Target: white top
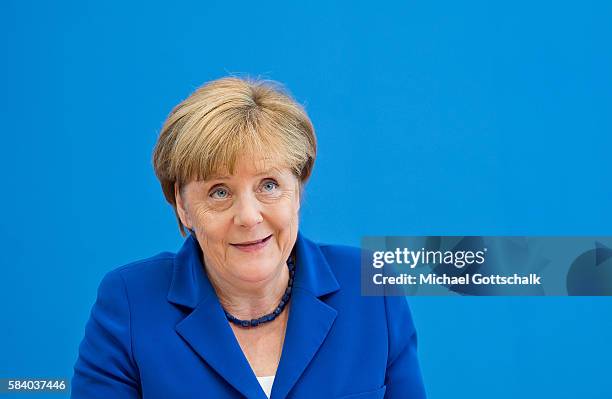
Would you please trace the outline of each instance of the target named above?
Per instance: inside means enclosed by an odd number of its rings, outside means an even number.
[[[268,398],[270,398],[272,388],[275,376],[276,375],[271,375],[273,376],[269,376],[257,377],[257,378],[263,390]]]

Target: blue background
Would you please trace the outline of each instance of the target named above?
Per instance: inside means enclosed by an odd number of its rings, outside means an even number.
[[[608,1],[515,1],[497,5],[487,1],[330,2],[312,4],[216,2],[49,2],[3,1],[0,16],[3,60],[1,67],[2,157],[0,319],[0,377],[70,376],[100,277],[119,265],[166,250],[177,250],[182,242],[170,206],[165,203],[151,166],[151,153],[158,132],[169,110],[203,82],[232,73],[266,77],[283,82],[309,112],[318,134],[319,154],[302,213],[302,231],[317,241],[358,245],[362,235],[612,235],[611,183],[612,83],[612,4]],[[411,298],[423,373],[430,398],[612,397],[612,298]]]

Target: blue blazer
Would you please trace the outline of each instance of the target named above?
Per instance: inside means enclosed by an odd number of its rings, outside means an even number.
[[[81,343],[72,381],[72,399],[125,399],[242,398],[267,399],[262,390],[228,323],[221,306],[203,268],[199,244],[194,236],[190,234],[177,254],[166,252],[127,265],[110,272],[103,278]],[[292,398],[344,398],[348,399],[403,398],[426,398],[416,352],[417,339],[407,301],[402,297],[365,297],[360,295],[360,250],[356,248],[315,244],[298,233],[296,245],[296,272],[285,339],[271,394],[271,399]]]

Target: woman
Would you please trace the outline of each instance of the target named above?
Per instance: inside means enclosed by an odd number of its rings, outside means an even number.
[[[319,245],[305,238],[298,230],[302,194],[316,158],[316,142],[312,124],[303,109],[277,86],[268,82],[226,78],[205,84],[175,108],[162,128],[154,153],[154,166],[165,196],[174,209],[182,236],[189,234],[178,254],[165,252],[107,273],[100,286],[80,348],[72,384],[72,398],[273,398],[425,398],[416,353],[416,334],[405,298],[360,296],[360,250],[341,246]]]

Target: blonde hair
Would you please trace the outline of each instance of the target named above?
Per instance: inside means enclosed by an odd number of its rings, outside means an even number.
[[[175,183],[180,187],[192,180],[204,180],[221,171],[233,172],[238,157],[246,155],[264,156],[290,168],[303,186],[310,176],[316,156],[316,139],[313,126],[304,109],[275,81],[228,77],[209,82],[200,87],[171,111],[160,132],[153,154],[153,162],[155,173],[160,182],[165,198],[173,207],[182,237],[186,236],[185,227],[181,221],[176,208]]]

